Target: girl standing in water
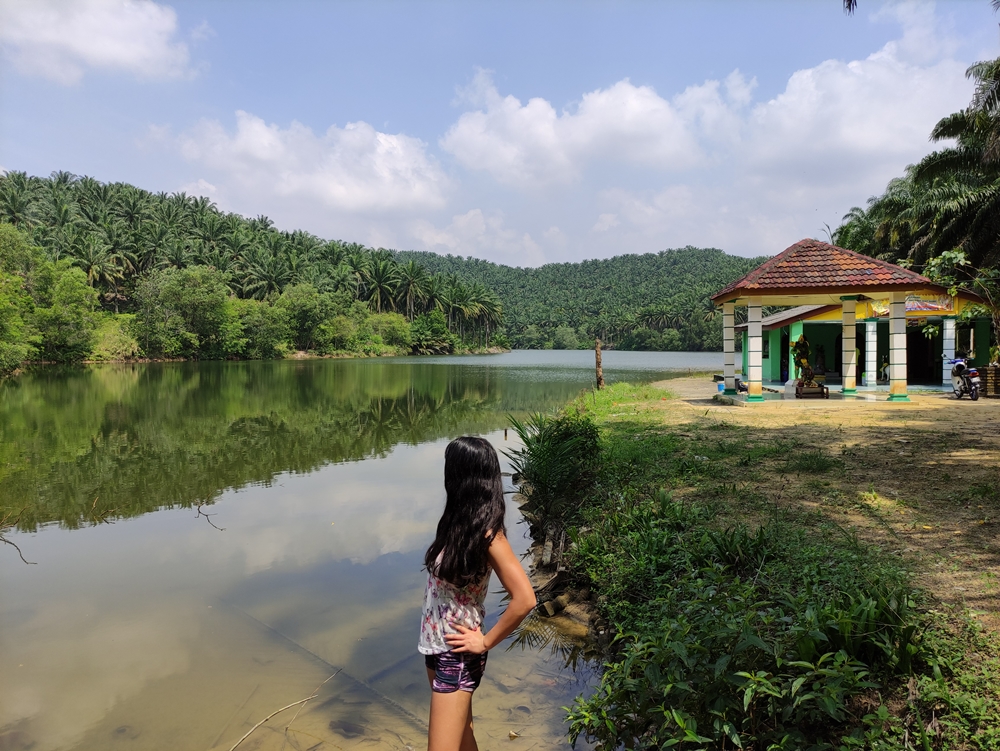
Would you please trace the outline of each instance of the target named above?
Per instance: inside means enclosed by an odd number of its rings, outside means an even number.
[[[424,656],[432,691],[428,751],[477,751],[472,722],[472,695],[481,680],[489,651],[509,635],[537,603],[533,589],[506,537],[505,512],[500,466],[495,448],[483,438],[465,436],[453,440],[445,450],[446,507],[437,527],[436,537],[423,559],[428,575],[418,649]],[[491,574],[494,570],[510,597],[510,603],[495,625],[485,634],[481,631],[485,615],[484,602]]]

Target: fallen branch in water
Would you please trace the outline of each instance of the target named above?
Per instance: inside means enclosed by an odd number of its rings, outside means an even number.
[[[259,722],[238,741],[231,747],[229,751],[233,751],[256,730],[272,718],[284,711],[293,707],[301,705],[299,709],[285,728],[286,734],[292,724],[298,716],[305,704],[318,696],[319,689],[323,686],[339,673],[343,668],[337,670],[314,689],[311,695],[301,700],[291,703],[272,713]]]
[[[116,508],[108,509],[100,512],[96,510],[96,505],[99,499],[98,495],[94,500],[90,512],[90,521],[95,524],[104,523],[110,524],[113,523],[107,520],[107,516],[115,513],[119,510]]]
[[[259,722],[238,741],[231,747],[229,751],[233,751],[256,730],[270,719],[284,711],[298,705],[303,704],[316,697],[316,693],[306,698],[287,705],[269,715]]]
[[[5,530],[16,527],[25,509],[21,509],[12,519],[12,512],[6,512],[0,520],[0,542],[7,544],[14,547],[22,561],[27,565],[36,565],[37,562],[27,561],[18,545],[9,539],[3,534]]]
[[[341,671],[344,668],[339,668],[313,690],[313,696],[317,696],[320,689]],[[296,712],[284,730],[287,732],[306,704],[304,702]]]
[[[200,503],[197,507],[197,514],[195,518],[204,517],[209,524],[214,528],[220,531],[225,531],[225,528],[221,528],[216,525],[212,522],[210,517],[218,514],[210,514],[201,510],[205,503]]]

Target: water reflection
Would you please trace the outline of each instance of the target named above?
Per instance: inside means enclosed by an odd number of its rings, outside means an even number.
[[[39,373],[0,386],[0,497],[3,508],[22,513],[19,528],[26,531],[53,520],[70,527],[107,518],[130,517],[161,507],[189,506],[212,501],[225,489],[269,482],[279,472],[307,473],[328,463],[382,456],[397,443],[415,444],[464,431],[482,432],[502,425],[505,413],[549,408],[572,396],[580,385],[562,381],[533,384],[508,371],[485,375],[459,368],[326,361],[298,363],[214,363],[92,368],[74,373]]]
[[[430,540],[443,502],[442,457],[447,438],[466,431],[485,434],[502,449],[506,413],[555,407],[586,385],[587,372],[531,381],[523,367],[489,368],[431,363],[320,362],[98,367],[69,374],[41,373],[0,386],[0,497],[5,506],[29,509],[22,533],[10,533],[37,565],[25,566],[13,554],[0,557],[0,749],[227,749],[262,717],[310,693],[336,669],[343,669],[298,716],[288,737],[282,731],[291,716],[278,717],[239,748],[421,748],[428,701],[427,677],[415,648],[422,592],[421,553]],[[523,748],[549,748],[565,742],[561,709],[586,685],[587,673],[567,670],[558,654],[519,649],[492,654],[486,680],[476,697],[477,734],[488,748],[518,732]],[[526,546],[511,509],[512,542]],[[208,521],[191,506],[212,500]],[[500,606],[495,593],[487,604],[494,619]],[[111,524],[88,523],[104,512]]]

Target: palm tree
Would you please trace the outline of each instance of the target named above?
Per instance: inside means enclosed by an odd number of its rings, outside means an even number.
[[[408,320],[413,321],[415,304],[424,300],[427,295],[427,286],[429,277],[424,267],[412,260],[410,261],[398,267],[398,275],[399,281],[397,293],[404,304],[407,314]]]
[[[996,266],[1000,261],[1000,159],[991,156],[995,134],[1000,131],[1000,113],[980,113],[970,109],[940,120],[932,133],[932,140],[957,139],[956,146],[929,155],[916,166],[915,179],[929,185],[923,206],[916,209],[930,221],[922,242],[914,242],[913,260],[919,263],[955,247],[961,247],[974,267]],[[988,83],[980,81],[977,90]]]
[[[355,289],[354,293],[355,299],[361,299],[365,291],[365,282],[368,276],[369,268],[369,259],[367,254],[361,249],[354,249],[348,253],[345,258],[344,262],[351,272],[355,280]]]
[[[385,309],[393,307],[400,279],[396,262],[390,257],[381,256],[373,259],[367,271],[368,302],[370,308],[376,312],[381,313]]]
[[[317,250],[319,257],[325,261],[332,267],[337,267],[344,261],[347,251],[345,244],[339,241],[330,241]]]
[[[119,304],[124,298],[118,294],[118,282],[124,278],[124,271],[121,264],[121,258],[112,252],[110,246],[97,234],[90,234],[85,237],[81,246],[77,249],[78,253],[72,263],[82,269],[86,275],[88,283],[95,288],[106,288],[102,295],[106,302],[112,302],[117,313]]]
[[[149,217],[149,205],[145,193],[131,186],[126,186],[119,204],[118,213],[120,217],[132,231],[138,232],[143,224]]]
[[[244,274],[243,291],[244,295],[253,297],[257,299],[263,299],[273,294],[278,294],[290,281],[291,275],[287,264],[283,255],[273,253],[266,249],[259,246],[252,246],[247,252],[243,270]]]
[[[32,217],[30,212],[33,196],[33,188],[26,173],[13,171],[6,174],[3,184],[3,188],[0,192],[0,216],[16,227],[23,228],[30,224]]]
[[[258,232],[266,231],[272,228],[274,225],[273,221],[264,215],[259,215],[250,221],[250,228]]]
[[[637,324],[656,331],[662,331],[667,328],[675,327],[679,324],[681,319],[676,309],[671,305],[663,303],[641,309],[636,317]]]
[[[424,309],[428,311],[439,310],[447,315],[448,310],[450,306],[450,301],[448,297],[447,284],[443,276],[439,274],[435,274],[430,276],[425,286]]]
[[[157,265],[163,268],[170,268],[183,269],[190,265],[192,260],[192,255],[186,242],[179,240],[169,240],[163,247],[157,260]]]
[[[484,332],[483,346],[489,347],[491,329],[496,329],[503,321],[503,307],[500,299],[495,292],[478,283],[473,286],[472,296],[475,301],[479,311],[477,321],[481,326]]]

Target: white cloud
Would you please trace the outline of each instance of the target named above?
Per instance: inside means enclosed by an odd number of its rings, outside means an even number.
[[[712,246],[743,255],[771,254],[804,237],[822,235],[825,222],[835,226],[851,205],[861,204],[933,147],[926,138],[937,119],[966,105],[972,90],[964,77],[965,64],[947,57],[954,46],[934,29],[934,15],[921,8],[897,6],[891,19],[902,23],[902,35],[865,59],[849,61],[828,60],[791,74],[783,91],[769,100],[755,101],[756,80],[736,70],[723,79],[692,85],[668,100],[627,80],[584,95],[575,109],[560,112],[548,101],[534,97],[526,103],[499,93],[489,73],[481,70],[469,87],[459,92],[458,104],[468,107],[439,142],[464,167],[530,198],[535,221],[524,213],[499,211],[497,201],[456,216],[445,226],[427,221],[415,223],[409,235],[423,248],[527,265],[563,259],[649,251],[687,245]],[[555,220],[561,228],[558,235],[547,230]]]
[[[883,181],[929,151],[928,135],[937,119],[966,105],[971,91],[964,84],[964,65],[949,60],[925,67],[904,63],[887,48],[865,60],[852,62],[826,61],[811,69],[797,71],[791,77],[784,92],[772,100],[754,107],[746,127],[745,147],[738,156],[761,177],[784,177],[798,184],[850,180],[854,183],[870,183],[869,176]]]
[[[188,47],[177,39],[177,16],[172,8],[147,0],[0,0],[0,42],[6,55],[21,72],[46,78],[65,84],[77,83],[88,68],[131,73],[139,78],[173,78],[191,74]]]
[[[544,240],[552,246],[560,249],[566,247],[568,242],[568,238],[565,232],[559,227],[555,225],[551,226],[542,233]]]
[[[552,217],[571,234],[570,247],[589,256],[687,245],[715,245],[736,253],[772,253],[805,236],[819,236],[825,223],[835,226],[850,206],[857,205],[934,148],[927,136],[938,119],[967,105],[972,90],[963,73],[967,64],[953,59],[958,44],[931,5],[902,3],[889,6],[880,14],[881,20],[900,24],[902,34],[866,58],[852,61],[828,60],[790,74],[783,92],[768,100],[755,100],[756,80],[737,69],[723,79],[694,84],[670,98],[625,79],[609,87],[584,94],[577,106],[560,111],[544,98],[522,101],[498,91],[488,71],[479,71],[472,84],[461,92],[457,104],[467,107],[439,142],[465,169],[487,174],[498,184],[531,195],[535,215],[543,205],[565,213]],[[509,214],[508,225],[517,223],[521,215]]]
[[[200,42],[205,41],[216,36],[214,29],[209,24],[207,21],[204,20],[190,32],[190,36],[193,41]]]
[[[365,122],[348,123],[343,129],[333,125],[321,136],[294,120],[286,129],[249,113],[237,111],[235,131],[231,132],[215,119],[203,121],[176,139],[181,152],[186,159],[219,176],[212,183],[227,186],[228,201],[237,207],[293,199],[315,209],[364,214],[431,210],[443,207],[448,181],[435,159],[427,154],[426,145],[418,139],[401,134],[381,133]]]
[[[427,220],[418,220],[410,227],[410,235],[425,249],[441,253],[456,253],[460,255],[473,255],[509,265],[534,266],[546,262],[541,248],[529,233],[513,229],[507,226],[502,212],[484,213],[483,209],[475,208],[463,214],[453,216],[450,223],[443,229],[439,229]],[[550,227],[546,232],[546,239],[557,244],[562,240],[556,233],[560,232],[557,227]]]
[[[597,232],[605,232],[616,226],[620,223],[617,214],[613,213],[602,213],[592,228],[592,231]]]
[[[454,102],[461,110],[436,145],[451,156],[452,172],[446,173],[423,140],[379,131],[363,121],[317,133],[298,123],[279,127],[245,111],[237,113],[235,127],[207,120],[177,136],[162,128],[150,130],[149,141],[171,142],[197,169],[184,189],[209,193],[221,206],[247,214],[268,213],[282,226],[389,247],[411,247],[476,256],[522,265],[693,245],[712,245],[747,255],[775,252],[804,236],[821,236],[825,222],[835,226],[850,206],[860,204],[934,147],[926,138],[937,119],[966,105],[972,91],[945,24],[925,6],[894,5],[882,15],[902,31],[866,59],[827,60],[789,74],[784,90],[768,99],[758,98],[753,71],[734,70],[728,76],[692,84],[672,96],[625,80],[583,94],[577,103],[563,109],[541,97],[523,100],[499,91],[489,72],[480,70]]]
[[[703,155],[688,121],[710,115],[716,104],[711,100],[706,107],[693,92],[680,106],[689,110],[687,117],[674,105],[660,97],[650,86],[634,86],[627,78],[610,87],[585,94],[574,110],[556,111],[552,104],[542,98],[532,98],[525,105],[512,95],[500,96],[487,71],[480,70],[471,86],[461,92],[460,101],[469,101],[480,108],[462,114],[440,141],[441,147],[455,156],[462,165],[470,169],[487,171],[501,183],[524,187],[577,180],[589,161],[625,162],[669,169],[685,169],[698,165]]]
[[[215,198],[218,193],[218,188],[214,185],[203,179],[197,180],[180,186],[179,191],[193,196]]]

